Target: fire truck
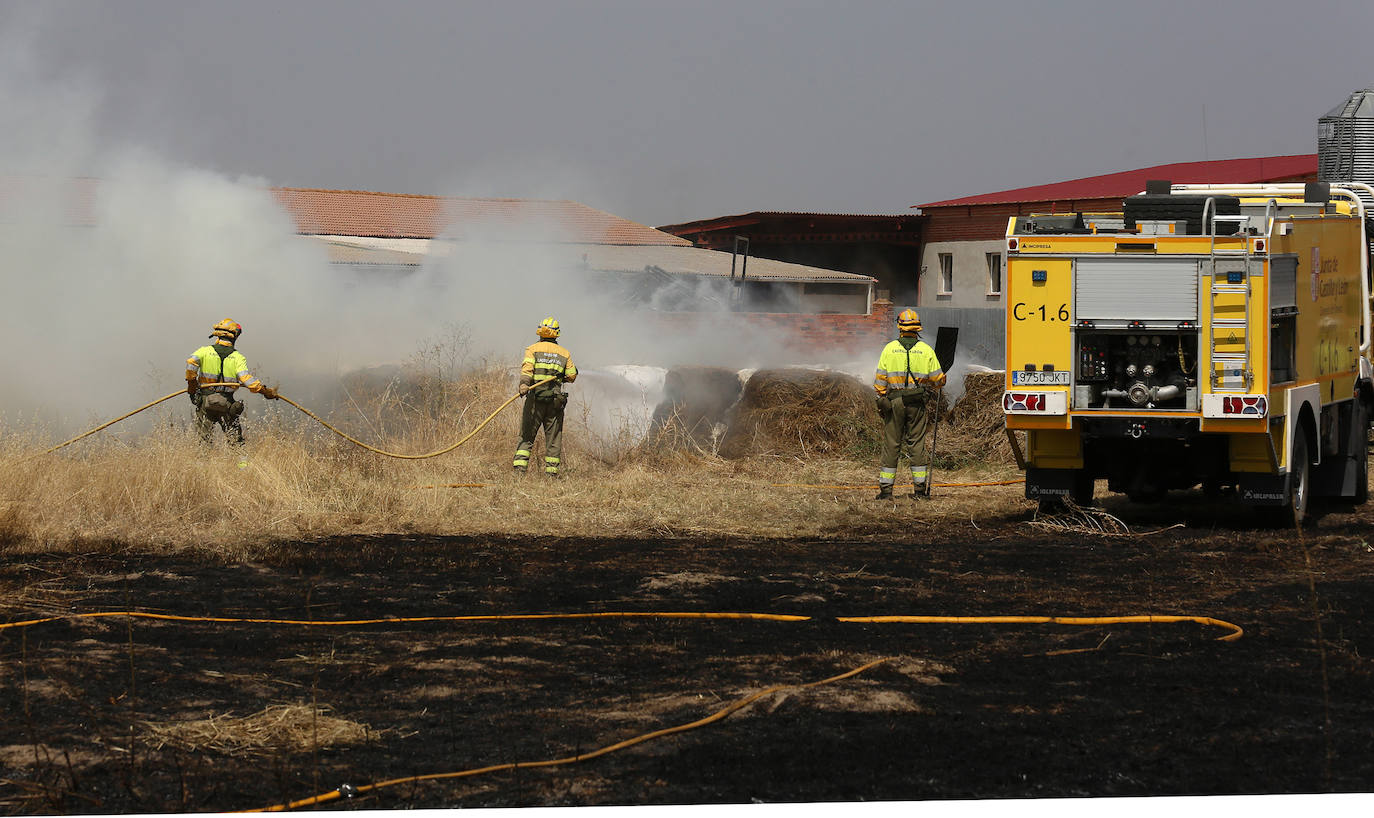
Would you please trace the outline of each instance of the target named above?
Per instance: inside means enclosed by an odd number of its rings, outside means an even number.
[[[1314,497],[1363,504],[1368,496],[1368,436],[1374,400],[1371,346],[1370,226],[1364,201],[1374,201],[1374,188],[1357,182],[1272,185],[1180,185],[1151,181],[1144,193],[1125,198],[1120,212],[1013,216],[1006,237],[1006,378],[1003,399],[1007,433],[1026,476],[1026,497],[1046,504],[1091,503],[1097,480],[1138,502],[1161,501],[1169,491],[1200,487],[1208,494],[1271,509],[1275,518],[1301,524]]]

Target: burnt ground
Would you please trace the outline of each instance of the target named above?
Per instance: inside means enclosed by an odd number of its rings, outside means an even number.
[[[706,716],[754,690],[819,680],[886,656],[893,660],[841,682],[772,694],[712,724],[569,765],[383,786],[328,808],[487,807],[1342,792],[1374,790],[1374,567],[1370,510],[1328,513],[1299,536],[1193,512],[1188,526],[1132,537],[1058,534],[1028,526],[1021,507],[993,520],[949,526],[904,541],[873,534],[829,541],[519,540],[387,536],[277,546],[253,564],[220,565],[111,545],[82,555],[17,555],[0,564],[0,622],[71,612],[127,610],[203,616],[328,620],[484,614],[662,611],[788,613],[813,617],[805,622],[669,618],[400,623],[335,627],[73,618],[0,632],[0,809],[8,813],[218,811],[272,806],[336,788],[511,762],[561,758]],[[326,747],[283,739],[256,749],[198,747],[155,740],[155,727],[257,714],[270,706],[305,704],[369,728],[365,741]],[[1148,613],[1208,616],[1243,626],[1238,642],[1217,641],[1227,630],[1202,624],[853,624],[835,617],[879,614],[1108,616]],[[1144,531],[1158,521],[1125,510],[1122,518]]]

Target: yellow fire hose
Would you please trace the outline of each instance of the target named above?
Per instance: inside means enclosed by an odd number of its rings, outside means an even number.
[[[879,488],[878,484],[848,485],[800,484],[771,484],[772,487],[800,488],[806,488],[832,490],[870,490]],[[934,487],[963,487],[1002,486],[1022,484],[1026,481],[1023,478],[1009,480],[960,483],[946,483],[938,482],[934,483]],[[912,486],[911,482],[894,486],[894,489]]]
[[[511,762],[458,771],[410,776],[356,786],[346,784],[335,790],[298,800],[262,808],[245,810],[251,812],[284,811],[313,805],[407,783],[461,778],[501,771],[550,767],[586,761],[651,740],[692,730],[719,721],[755,701],[778,692],[817,687],[850,678],[878,665],[893,660],[889,657],[870,662],[846,672],[814,682],[790,685],[783,684],[773,685],[740,698],[710,715],[694,721],[646,733],[587,752],[561,758],[527,762]]]
[[[503,403],[468,434],[455,443],[442,449],[423,454],[409,454],[389,452],[372,446],[357,439],[336,428],[309,410],[283,395],[277,395],[279,399],[290,405],[341,437],[365,449],[384,456],[400,459],[428,459],[450,452],[464,444],[474,436],[503,410],[521,396],[518,392]],[[48,454],[56,451],[152,407],[186,393],[183,389],[160,398],[44,451],[40,454]],[[203,384],[204,387],[225,386],[243,386],[237,382]],[[532,384],[532,388],[556,379],[551,377]],[[477,487],[479,486],[455,485],[451,487]]]
[[[333,627],[426,622],[473,622],[595,619],[641,619],[660,618],[683,619],[717,619],[792,622],[812,621],[812,616],[745,612],[627,612],[623,611],[601,612],[511,614],[431,616],[402,618],[398,617],[352,620],[309,620],[260,618],[192,616],[133,611],[98,611],[62,615],[0,624],[0,630],[25,627],[65,620],[123,617],[170,621]],[[1114,624],[1193,622],[1230,629],[1231,633],[1221,637],[1216,641],[1233,641],[1241,637],[1244,629],[1232,623],[1209,617],[1181,615],[1147,615],[1098,617],[889,615],[853,617],[836,617],[836,622],[878,624],[898,623],[911,624],[1056,624],[1084,626]]]

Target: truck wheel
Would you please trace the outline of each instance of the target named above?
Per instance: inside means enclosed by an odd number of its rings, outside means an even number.
[[[1287,511],[1291,512],[1292,525],[1300,526],[1306,518],[1310,492],[1310,462],[1308,456],[1308,447],[1306,434],[1301,431],[1296,431],[1294,438],[1289,467],[1291,477]]]
[[[1369,449],[1368,443],[1369,427],[1368,407],[1358,397],[1354,403],[1352,423],[1359,432],[1361,443],[1355,454],[1357,463],[1353,501],[1357,505],[1362,505],[1368,502],[1369,486],[1368,479],[1368,471]]]

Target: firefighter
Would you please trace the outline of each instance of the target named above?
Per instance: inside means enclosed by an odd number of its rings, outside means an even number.
[[[514,457],[514,470],[521,474],[527,470],[535,439],[541,426],[545,436],[545,474],[556,478],[559,473],[563,419],[568,396],[562,385],[573,382],[578,374],[568,349],[555,342],[561,333],[559,323],[554,317],[547,317],[536,328],[538,340],[526,348],[521,368],[519,392],[525,399],[522,416],[521,435]],[[552,377],[550,382],[534,385]]]
[[[186,361],[187,394],[196,406],[196,425],[203,441],[209,442],[214,424],[218,424],[233,443],[241,445],[244,441],[240,421],[245,405],[234,398],[234,393],[240,384],[270,400],[279,398],[276,390],[264,384],[251,373],[245,357],[235,349],[235,343],[242,331],[242,326],[228,318],[212,326],[210,338],[214,342],[196,350]],[[227,382],[231,385],[207,386]]]
[[[928,497],[926,483],[929,472],[929,455],[926,445],[930,413],[930,401],[938,399],[938,391],[947,379],[932,348],[920,339],[921,323],[918,313],[910,308],[902,310],[898,317],[899,337],[886,345],[881,354],[874,380],[877,409],[884,422],[884,439],[881,457],[878,500],[891,499],[899,458],[904,453],[908,459],[914,487],[913,500]]]

